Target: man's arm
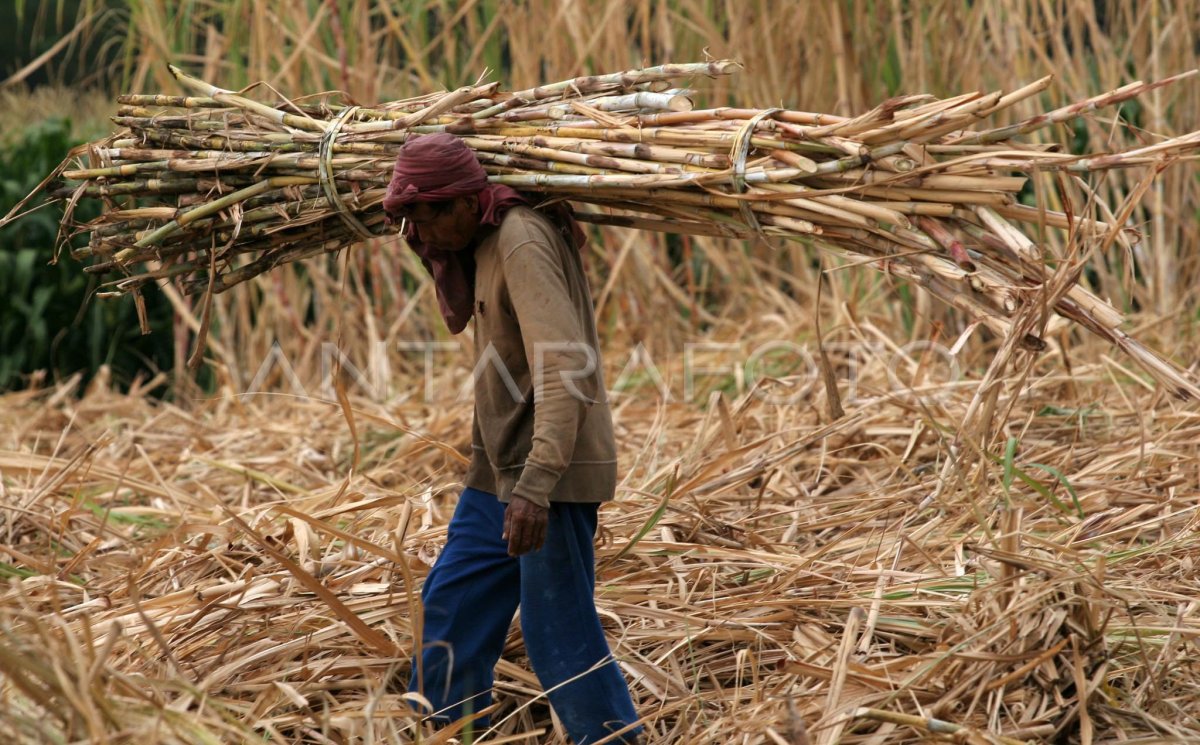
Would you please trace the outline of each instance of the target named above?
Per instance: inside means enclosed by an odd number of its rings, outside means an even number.
[[[598,363],[597,354],[588,342],[583,323],[572,297],[560,254],[549,241],[534,238],[508,249],[504,258],[504,271],[509,294],[522,336],[534,390],[534,424],[531,450],[513,493],[513,504],[519,499],[548,510],[550,493],[571,461],[578,433],[588,410],[590,386],[575,384],[575,379],[594,375]],[[540,547],[545,528],[525,530],[524,524],[507,525],[512,551],[513,537],[522,538],[529,532]],[[524,516],[530,511],[523,505],[509,508],[513,518]]]

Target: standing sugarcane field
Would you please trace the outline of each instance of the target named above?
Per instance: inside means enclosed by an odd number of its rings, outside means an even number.
[[[1200,0],[6,0],[0,17],[0,551],[0,738],[15,743],[268,743],[881,745],[887,743],[1200,743]]]

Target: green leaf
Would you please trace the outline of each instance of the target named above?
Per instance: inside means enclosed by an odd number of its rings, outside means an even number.
[[[1018,442],[1016,438],[1009,438],[1006,443],[1004,455],[1002,461],[1003,469],[1002,485],[1006,496],[1009,494],[1014,476],[1017,470],[1014,464],[1016,450]]]
[[[117,384],[131,381],[136,375],[170,368],[174,360],[172,343],[173,312],[164,297],[148,292],[146,302],[151,327],[159,332],[144,338],[138,332],[137,310],[129,298],[88,303],[94,283],[69,256],[52,265],[63,205],[49,205],[0,230],[0,391],[21,384],[22,379],[39,370],[46,370],[57,380],[81,371],[90,375],[108,358]],[[0,213],[7,212],[50,172],[75,144],[68,121],[60,119],[32,123],[21,132],[21,138],[0,146]],[[86,221],[99,215],[99,203],[84,199],[75,212],[76,219]],[[81,235],[72,242],[75,246],[87,239]]]
[[[654,528],[664,515],[676,485],[677,473],[672,473],[668,478],[660,503],[654,512],[634,536],[608,563],[614,562],[627,554]]]
[[[1068,479],[1056,468],[1045,464],[1037,463],[1029,463],[1030,467],[1036,467],[1048,473],[1053,476],[1066,488],[1072,499],[1077,514],[1081,519],[1086,516],[1081,504],[1077,493],[1075,489]],[[1067,512],[1057,500],[1052,497],[1051,498],[1061,511]]]

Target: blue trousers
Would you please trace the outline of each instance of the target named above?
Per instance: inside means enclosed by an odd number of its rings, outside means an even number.
[[[467,487],[461,495],[449,527],[447,543],[427,578],[421,594],[424,608],[421,657],[415,664],[409,688],[429,699],[437,719],[453,721],[490,706],[494,668],[502,652],[512,619],[519,604],[522,633],[530,662],[555,711],[576,745],[591,745],[638,720],[625,681],[610,652],[594,604],[594,543],[598,504],[552,503],[544,548],[516,558],[507,555],[507,542],[501,538],[506,505],[491,494]],[[474,719],[473,730],[477,735],[489,726],[485,716]],[[629,732],[609,742],[633,742],[640,728]]]

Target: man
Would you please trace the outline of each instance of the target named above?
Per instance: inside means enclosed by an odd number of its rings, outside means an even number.
[[[411,138],[399,152],[384,206],[393,221],[404,221],[404,236],[433,276],[442,313],[454,334],[475,318],[475,402],[471,466],[448,532],[448,541],[424,584],[422,650],[414,665],[410,687],[431,701],[435,720],[446,722],[472,716],[476,734],[487,728],[488,718],[476,714],[490,705],[494,670],[518,604],[526,651],[556,713],[576,745],[637,741],[640,730],[627,686],[611,655],[595,609],[593,544],[599,504],[615,495],[616,462],[611,413],[605,395],[591,298],[582,263],[583,233],[562,207],[554,222],[531,208],[517,191],[490,183],[472,151],[453,135],[438,134]]]

